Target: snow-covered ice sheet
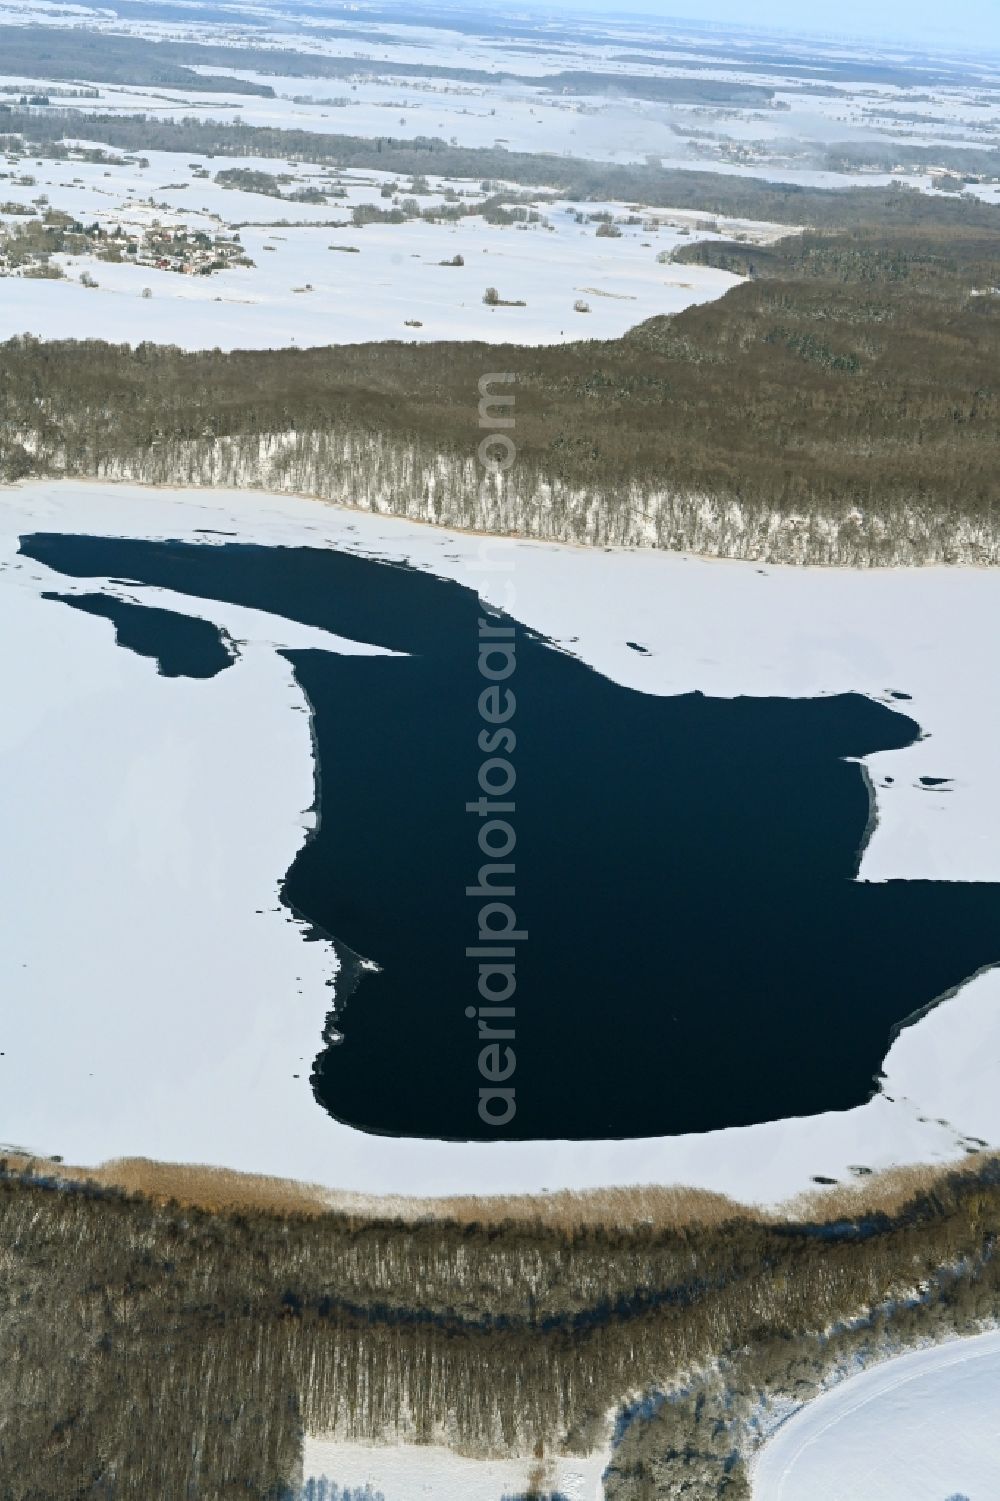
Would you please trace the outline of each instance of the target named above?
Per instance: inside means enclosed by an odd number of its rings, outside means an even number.
[[[5,852],[0,877],[0,1139],[87,1164],[126,1154],[217,1164],[370,1193],[504,1192],[650,1182],[698,1184],[751,1201],[775,1202],[811,1187],[815,1174],[851,1182],[851,1168],[961,1159],[973,1136],[1000,1145],[1000,974],[987,971],[898,1037],[888,1053],[883,1090],[856,1110],[697,1136],[624,1142],[455,1144],[370,1137],[330,1120],[313,1101],[308,1078],[329,1004],[335,958],[323,943],[309,943],[277,899],[278,886],[308,831],[314,790],[310,728],[304,699],[275,644],[366,649],[257,612],[137,590],[134,595],[217,620],[241,645],[237,664],[211,681],[158,678],[151,663],[115,646],[111,623],[42,601],[40,592],[67,582],[16,552],[18,535],[39,530],[203,539],[206,527],[264,544],[332,546],[414,563],[480,591],[614,680],[646,692],[798,696],[854,690],[897,703],[926,733],[912,748],[868,759],[878,821],[862,860],[860,878],[1000,880],[1000,802],[995,763],[1000,717],[992,660],[1000,574],[986,570],[806,570],[479,538],[285,496],[56,483],[0,491],[0,816]],[[920,776],[950,777],[950,791],[922,785]]]

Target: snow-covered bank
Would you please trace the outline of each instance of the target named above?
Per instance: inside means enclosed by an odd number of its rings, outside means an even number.
[[[1000,1332],[994,1331],[971,1338],[951,1341],[901,1355],[844,1382],[811,1402],[783,1425],[761,1451],[752,1469],[754,1501],[838,1501],[842,1497],[877,1497],[879,1501],[959,1501],[959,1497],[982,1501],[1000,1494],[1000,1449],[996,1437],[996,1416],[1000,1399]]]
[[[0,493],[0,703],[0,812],[7,856],[0,871],[1,1139],[86,1164],[121,1155],[208,1162],[372,1193],[491,1193],[646,1182],[697,1184],[747,1200],[775,1202],[811,1187],[814,1174],[849,1182],[852,1168],[962,1158],[969,1136],[1000,1143],[996,1074],[1000,1066],[999,977],[990,971],[900,1036],[887,1056],[885,1090],[858,1110],[695,1137],[627,1142],[470,1145],[368,1137],[331,1121],[313,1101],[307,1080],[328,1005],[333,956],[322,944],[307,944],[275,894],[307,830],[314,789],[309,728],[303,697],[271,643],[366,649],[268,616],[134,589],[133,595],[218,620],[243,645],[234,668],[209,682],[159,679],[150,663],[116,647],[111,624],[41,601],[40,592],[67,582],[17,555],[17,536],[39,529],[206,540],[202,528],[274,545],[332,546],[405,560],[476,588],[613,679],[647,692],[800,696],[854,690],[895,701],[922,725],[927,737],[907,750],[869,759],[878,820],[861,861],[861,878],[1000,880],[1000,805],[992,756],[1000,723],[989,658],[1000,580],[992,570],[816,571],[711,563],[660,553],[615,553],[485,539],[261,493],[176,492],[65,483],[31,485]]]

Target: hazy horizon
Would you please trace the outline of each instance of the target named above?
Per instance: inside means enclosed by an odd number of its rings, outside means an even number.
[[[780,31],[795,35],[878,41],[910,48],[920,46],[957,52],[978,51],[1000,55],[1000,7],[995,0],[955,0],[946,8],[929,0],[883,0],[875,7],[863,0],[825,0],[806,11],[794,0],[765,0],[751,10],[743,0],[682,0],[670,7],[654,0],[628,0],[627,6],[614,11],[606,0],[547,0],[538,9],[568,11],[626,19],[631,18],[660,18],[665,24],[686,22],[737,27],[747,31]]]

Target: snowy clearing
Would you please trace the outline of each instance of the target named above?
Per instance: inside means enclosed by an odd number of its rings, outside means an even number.
[[[903,1354],[845,1381],[817,1398],[789,1419],[766,1444],[752,1465],[753,1501],[842,1501],[846,1497],[899,1501],[990,1501],[1000,1493],[1000,1452],[996,1437],[1000,1387],[1000,1332],[992,1332]]]
[[[602,1478],[611,1452],[606,1448],[584,1458],[489,1460],[464,1457],[438,1445],[366,1445],[306,1435],[303,1460],[304,1479],[325,1477],[344,1488],[361,1489],[368,1485],[388,1501],[409,1501],[418,1495],[430,1501],[496,1501],[505,1496],[524,1496],[532,1480],[548,1494],[555,1493],[569,1501],[601,1501],[603,1494]]]
[[[335,960],[278,906],[277,888],[308,830],[314,771],[306,704],[275,644],[304,641],[302,627],[254,613],[166,597],[168,606],[217,619],[242,646],[234,668],[207,682],[160,679],[151,663],[115,646],[111,624],[40,599],[67,581],[16,555],[17,536],[32,529],[204,540],[203,527],[274,545],[333,546],[410,562],[473,586],[616,681],[653,693],[810,695],[856,690],[881,698],[900,691],[928,738],[869,765],[879,821],[861,863],[861,878],[997,880],[1000,871],[1000,804],[993,753],[1000,725],[989,656],[1000,578],[989,570],[818,571],[480,539],[289,497],[62,483],[5,490],[0,498],[0,622],[6,642],[31,644],[30,660],[10,649],[1,662],[0,809],[9,854],[0,873],[3,1109],[0,1139],[87,1165],[124,1155],[210,1163],[364,1192],[493,1193],[636,1183],[697,1184],[752,1202],[776,1202],[813,1187],[814,1175],[853,1182],[852,1168],[960,1160],[977,1142],[1000,1144],[1000,973],[986,972],[901,1035],[888,1052],[883,1089],[865,1106],[846,1112],[688,1137],[625,1142],[457,1144],[370,1137],[332,1122],[312,1100],[308,1077],[329,1003]],[[921,785],[923,774],[954,778],[950,795]],[[162,604],[161,591],[129,589],[128,595]],[[329,650],[360,649],[326,637]]]

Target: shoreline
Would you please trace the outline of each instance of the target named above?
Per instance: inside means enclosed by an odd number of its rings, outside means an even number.
[[[608,1227],[659,1231],[699,1226],[707,1229],[741,1220],[771,1226],[786,1224],[828,1225],[857,1218],[898,1213],[913,1197],[957,1177],[972,1180],[1000,1162],[1000,1152],[985,1152],[963,1164],[915,1164],[889,1168],[834,1191],[818,1188],[773,1205],[762,1205],[687,1185],[636,1184],[514,1194],[396,1195],[331,1189],[305,1182],[209,1165],[124,1157],[88,1167],[0,1147],[0,1175],[64,1186],[70,1184],[126,1193],[160,1206],[175,1204],[225,1216],[258,1213],[268,1216],[318,1218],[337,1216],[369,1223],[441,1223],[495,1227],[510,1225],[555,1230]]]
[[[997,573],[1000,564],[969,560],[858,564],[850,563],[772,561],[765,557],[739,557],[657,546],[626,546],[537,537],[521,532],[492,532],[431,521],[397,512],[377,510],[345,500],[335,500],[308,492],[289,490],[272,490],[263,485],[236,486],[184,484],[61,474],[52,476],[31,475],[12,482],[0,482],[0,495],[22,493],[30,487],[58,485],[140,490],[152,493],[233,496],[251,494],[268,499],[293,500],[313,504],[337,512],[422,528],[431,534],[475,538],[484,541],[563,550],[584,555],[659,556],[724,566],[750,566],[801,574],[812,570],[825,574],[884,575],[909,572],[926,573],[937,568],[953,573]]]

